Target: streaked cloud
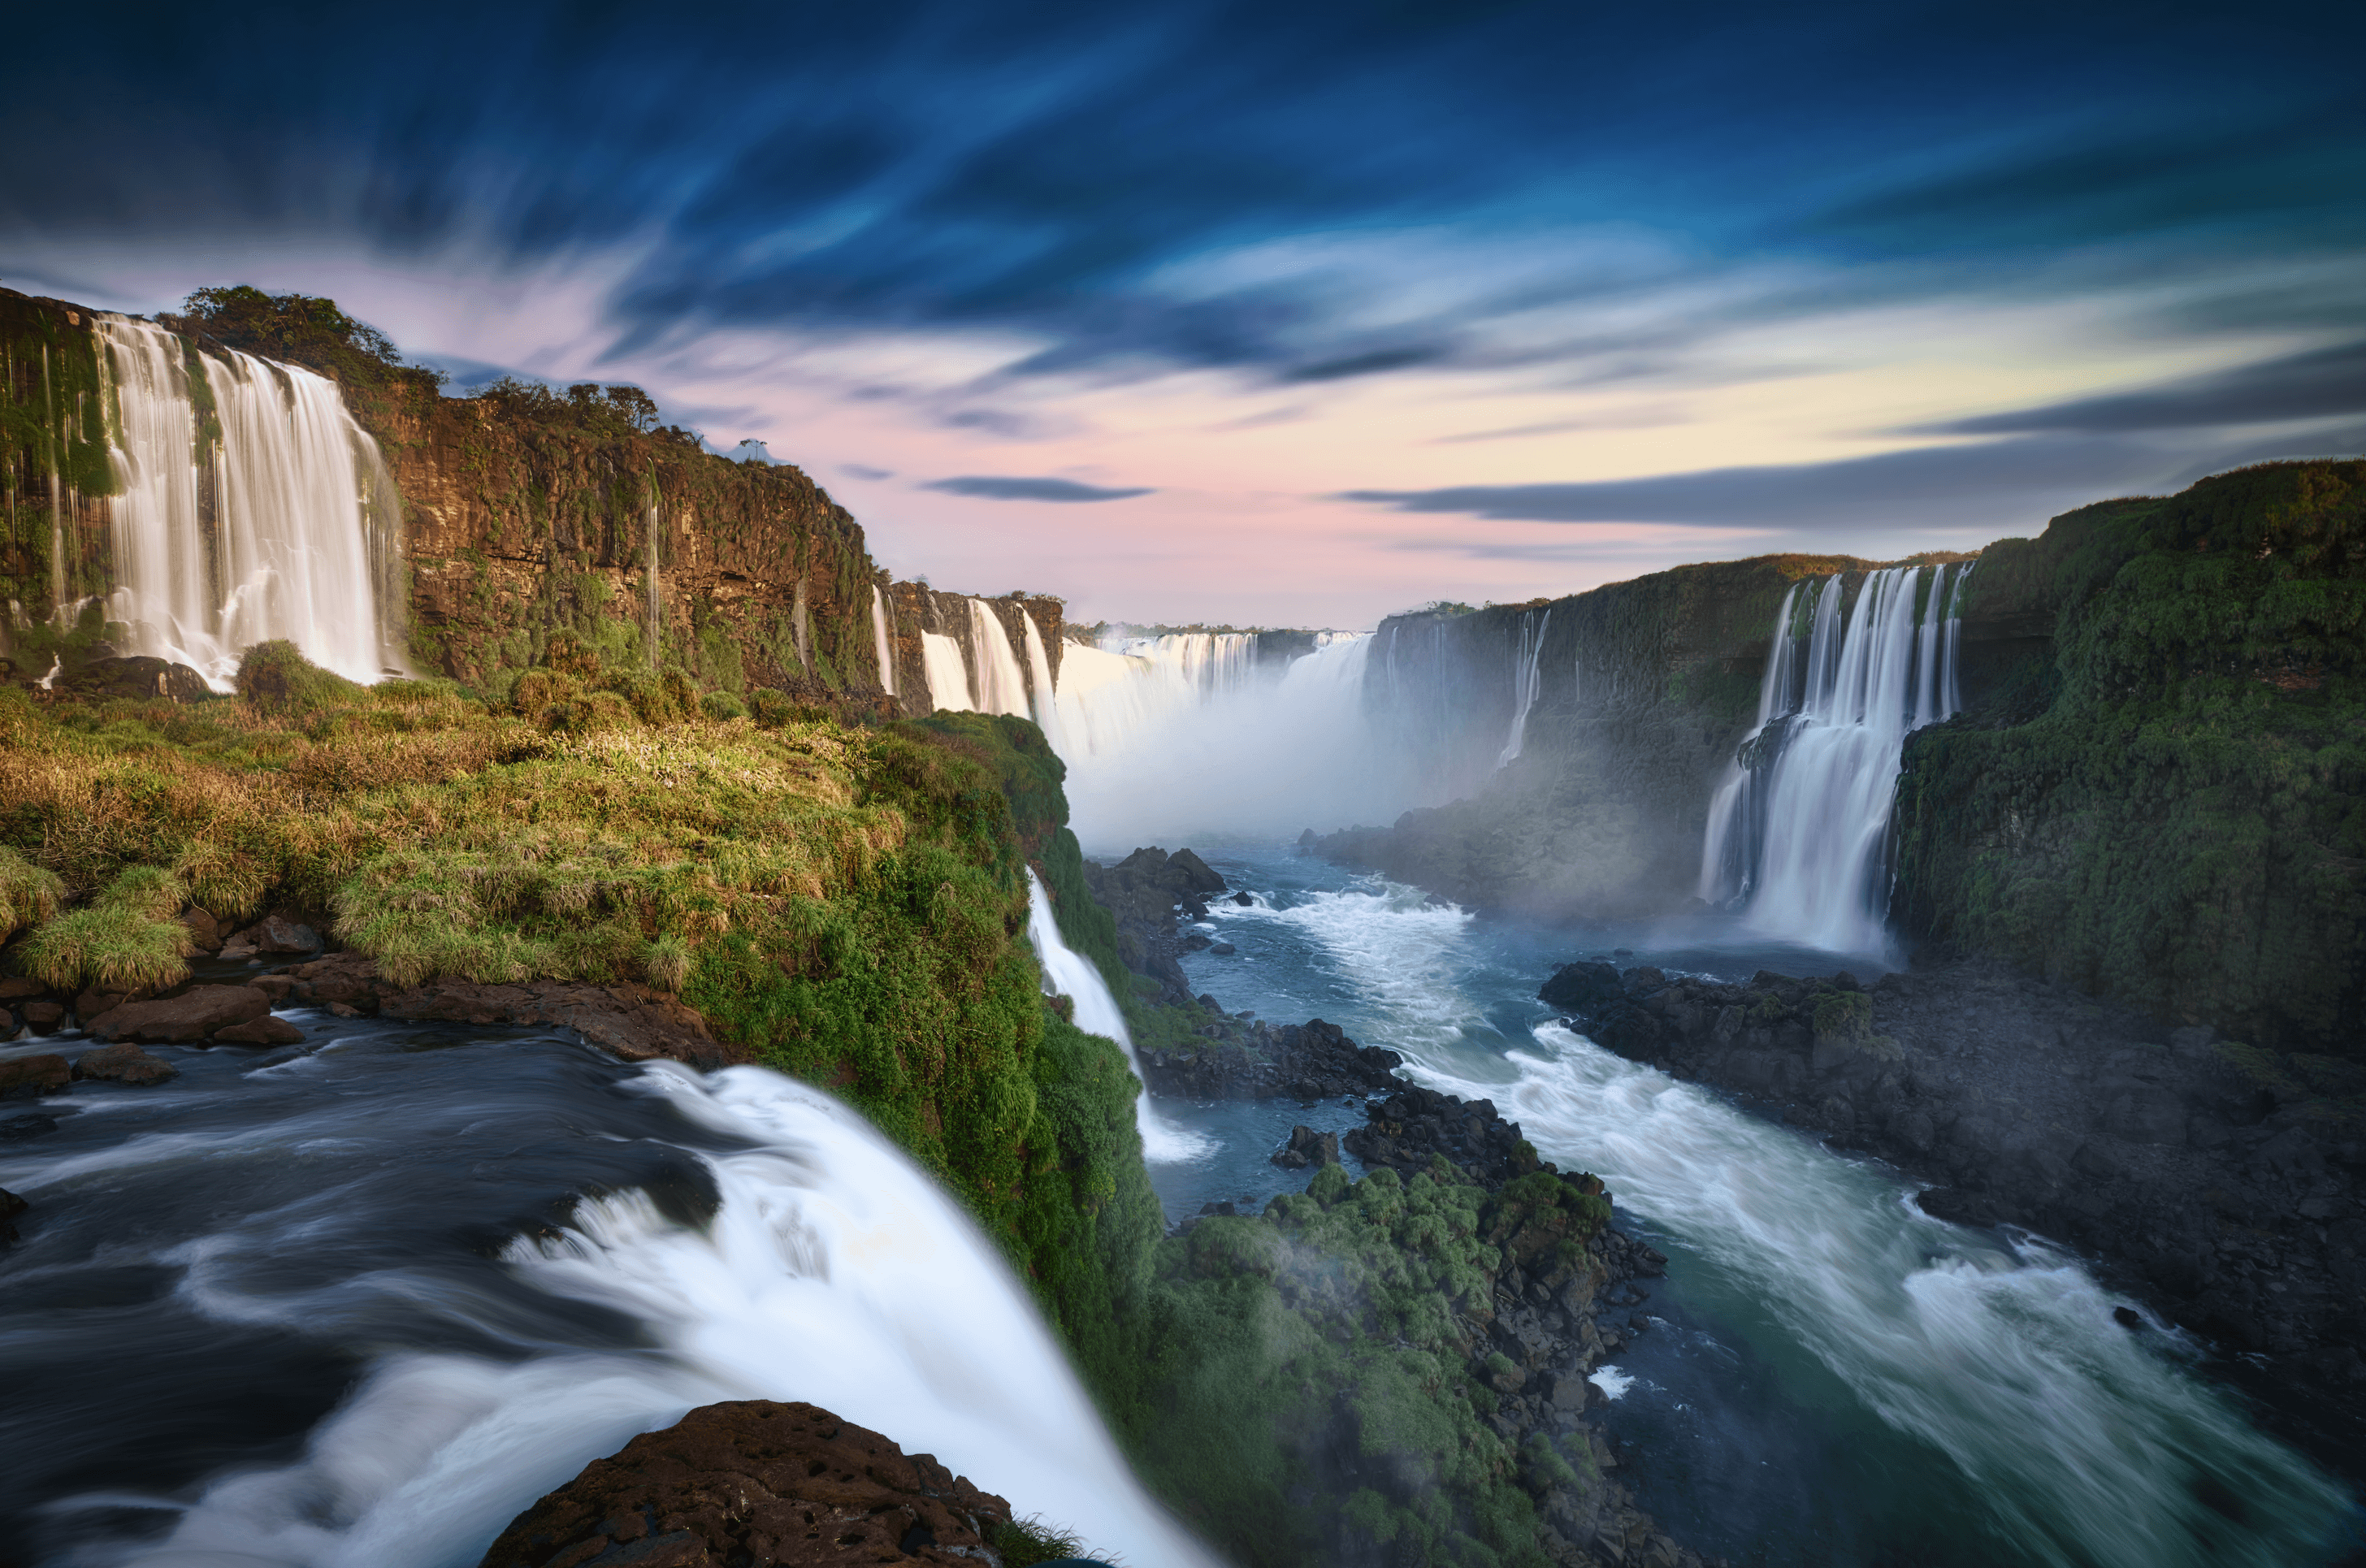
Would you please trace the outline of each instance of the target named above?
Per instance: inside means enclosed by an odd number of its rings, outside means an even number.
[[[1150,487],[1118,488],[1101,487],[1053,477],[1015,477],[971,476],[952,478],[929,482],[920,488],[972,498],[1008,501],[1032,501],[1073,503],[1113,502],[1155,493]]]

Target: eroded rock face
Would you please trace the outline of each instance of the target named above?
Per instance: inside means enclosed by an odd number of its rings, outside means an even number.
[[[746,1401],[705,1405],[663,1431],[642,1434],[520,1515],[485,1553],[482,1568],[587,1568],[630,1562],[636,1568],[800,1568],[807,1565],[912,1562],[975,1568],[997,1562],[986,1536],[1010,1517],[1009,1504],[949,1472],[928,1454],[905,1455],[890,1439],[807,1404]]]
[[[1205,898],[1225,893],[1228,884],[1188,848],[1170,855],[1160,847],[1142,847],[1111,867],[1086,861],[1083,873],[1093,898],[1110,911],[1117,926],[1119,956],[1130,968],[1161,981],[1163,1001],[1186,1006],[1192,1000],[1189,982],[1177,961],[1187,943],[1177,929],[1177,911],[1194,921],[1206,918]]]

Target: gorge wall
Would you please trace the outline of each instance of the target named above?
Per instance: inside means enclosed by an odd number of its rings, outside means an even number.
[[[434,373],[402,365],[384,339],[324,301],[229,288],[194,298],[190,314],[159,319],[184,341],[188,361],[234,349],[329,377],[376,446],[398,495],[399,536],[379,592],[412,668],[497,695],[542,656],[551,633],[569,630],[614,665],[680,666],[703,684],[735,693],[771,687],[806,700],[870,703],[894,694],[884,710],[912,716],[972,705],[971,694],[930,693],[922,635],[946,636],[959,649],[971,691],[997,650],[984,647],[967,597],[892,581],[869,557],[861,525],[796,467],[733,461],[704,449],[695,433],[659,425],[655,404],[636,388],[580,385],[564,391],[504,381],[472,398],[445,398]],[[108,593],[121,580],[109,523],[123,478],[110,454],[111,369],[86,307],[0,290],[0,592],[16,604],[7,636],[28,676],[99,639],[106,615],[84,614],[79,645],[52,619]],[[1028,617],[1054,675],[1063,638],[1059,600],[1010,594],[989,608],[1030,685]],[[198,522],[211,525],[214,492],[201,471],[197,491]]]

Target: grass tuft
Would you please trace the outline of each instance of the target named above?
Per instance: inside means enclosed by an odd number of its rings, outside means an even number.
[[[63,901],[64,882],[54,874],[28,861],[15,850],[0,844],[0,939],[12,935],[17,931],[54,916]]]
[[[114,990],[151,989],[176,984],[189,976],[186,957],[194,949],[190,932],[173,917],[185,903],[185,890],[175,877],[152,866],[130,867],[86,908],[54,916],[39,924],[23,944],[21,962],[28,975],[54,989],[70,990],[87,986]]]

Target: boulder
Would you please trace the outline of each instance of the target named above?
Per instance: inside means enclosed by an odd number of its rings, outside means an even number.
[[[274,914],[248,933],[258,952],[276,954],[297,954],[313,953],[322,945],[320,936],[313,928]]]
[[[13,1223],[16,1217],[25,1212],[29,1206],[26,1200],[4,1189],[0,1189],[0,1243],[13,1243],[20,1239]]]
[[[16,1002],[25,998],[40,997],[46,993],[47,987],[39,981],[25,977],[0,978],[0,1003]]]
[[[1337,1133],[1317,1133],[1303,1124],[1292,1127],[1287,1145],[1269,1157],[1272,1163],[1290,1169],[1320,1165],[1335,1165],[1339,1163],[1339,1141]]]
[[[161,697],[178,703],[197,702],[211,694],[202,676],[191,667],[149,656],[96,658],[59,677],[57,689],[88,700],[106,698],[148,699]]]
[[[1167,863],[1170,871],[1181,873],[1186,889],[1197,894],[1215,894],[1226,892],[1229,885],[1189,848],[1177,851]]]
[[[55,1055],[40,1055],[0,1060],[0,1099],[28,1098],[64,1091],[71,1082],[71,1074],[65,1057]]]
[[[631,1563],[636,1568],[720,1568],[727,1563],[757,1562],[795,1568],[817,1564],[889,1562],[969,1568],[997,1561],[991,1539],[1010,1519],[1010,1506],[922,1453],[907,1456],[889,1439],[809,1404],[741,1400],[696,1408],[670,1428],[640,1435],[521,1514],[485,1552],[482,1568],[546,1568],[548,1564]]]
[[[206,1039],[219,1030],[251,1021],[270,1012],[269,999],[260,991],[248,986],[199,985],[174,997],[147,1001],[127,1002],[101,1015],[90,1027],[91,1032],[109,1042],[126,1040],[152,1043],[191,1043]]]
[[[218,953],[224,944],[224,933],[213,916],[202,908],[193,906],[179,917],[179,920],[189,932],[194,951],[208,953]]]
[[[134,1085],[146,1085],[162,1082],[177,1076],[177,1067],[126,1041],[84,1054],[73,1064],[73,1076],[75,1079],[118,1081]]]
[[[302,1031],[292,1023],[267,1013],[246,1022],[229,1026],[218,1031],[211,1039],[218,1045],[267,1046],[298,1043],[304,1039]]]
[[[127,992],[93,987],[79,995],[74,1001],[73,1010],[85,1027],[113,1010],[128,1001],[146,999],[150,993],[143,990]]]
[[[1558,966],[1538,993],[1540,999],[1551,1006],[1572,1012],[1589,1012],[1601,1006],[1622,998],[1623,993],[1618,970],[1609,963],[1581,961]]]
[[[62,1004],[49,1000],[39,1000],[26,1003],[21,1010],[24,1021],[37,1035],[47,1035],[54,1032],[62,1026],[66,1015],[66,1009]]]

